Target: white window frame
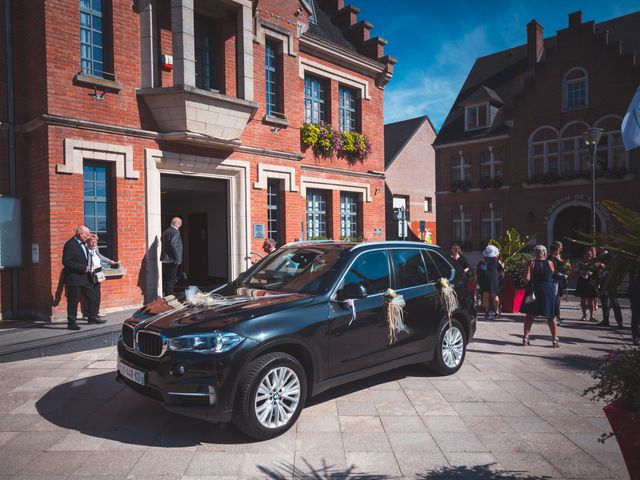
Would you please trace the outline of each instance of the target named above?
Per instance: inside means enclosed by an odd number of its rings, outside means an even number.
[[[457,157],[452,160],[452,182],[456,181],[455,176],[453,172],[457,170],[461,171],[459,180],[465,182],[463,181],[467,180],[471,181],[471,163],[466,163],[466,159],[463,151],[459,151]],[[467,179],[467,170],[469,175]]]
[[[472,240],[472,219],[471,215],[466,215],[464,208],[461,204],[459,208],[460,219],[456,218],[455,211],[452,217],[452,225],[454,233],[456,229],[456,224],[460,224],[460,239],[453,238],[453,241],[459,241],[462,243],[470,243]],[[469,228],[469,238],[466,238],[465,229],[465,224],[468,224]]]
[[[554,127],[548,126],[541,126],[535,130],[529,137],[528,146],[528,168],[529,180],[534,176],[534,168],[535,160],[541,158],[543,159],[543,174],[549,173],[549,157],[555,154],[557,158],[558,174],[562,174],[562,169],[561,160],[562,156],[561,147],[561,141],[559,133]],[[553,131],[555,135],[554,139],[547,140],[533,141],[537,133],[548,128]],[[543,153],[534,155],[534,147],[539,145],[543,145]],[[556,144],[556,153],[549,153],[549,145],[554,143]]]
[[[587,108],[589,107],[589,80],[587,70],[581,67],[574,67],[567,71],[563,77],[562,82],[562,111],[569,111]],[[568,95],[569,85],[580,83],[584,81],[585,101],[584,105],[573,106],[569,106],[569,93]],[[572,73],[578,71],[580,71],[583,75],[582,77],[569,80],[567,79]]]
[[[482,166],[489,166],[490,172],[490,179],[494,179],[497,178],[496,171],[496,167],[502,164],[502,161],[496,160],[494,151],[492,146],[489,146],[489,160],[480,163],[480,170],[482,174]],[[502,178],[502,172],[499,177]]]
[[[481,214],[481,236],[485,228],[483,228],[484,224],[489,223],[490,225],[490,239],[494,239],[498,238],[502,233],[502,231],[498,232],[497,227],[497,222],[500,222],[502,227],[503,218],[502,217],[502,210],[495,207],[493,203],[489,203],[489,209],[482,209]],[[488,211],[490,216],[487,219],[483,214]],[[485,238],[481,238],[483,242],[489,240]],[[496,210],[500,210],[500,215],[497,215]]]
[[[433,197],[424,197],[424,213],[431,213],[433,210]]]
[[[489,104],[488,102],[484,102],[486,103],[481,103],[470,105],[465,106],[465,131],[469,131],[486,128],[491,124]],[[479,122],[479,109],[484,107],[485,111],[486,124],[482,125],[476,124],[478,125],[470,128],[470,118],[472,114],[471,112],[475,110],[476,121]]]

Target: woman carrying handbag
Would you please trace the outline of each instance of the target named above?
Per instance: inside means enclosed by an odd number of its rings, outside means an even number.
[[[552,336],[552,344],[555,349],[560,346],[557,334],[556,313],[556,302],[553,281],[555,270],[553,262],[547,258],[547,249],[542,245],[537,245],[534,249],[535,259],[525,267],[524,279],[528,282],[526,298],[519,311],[525,314],[524,327],[523,346],[530,345],[529,335],[535,316],[545,317]]]

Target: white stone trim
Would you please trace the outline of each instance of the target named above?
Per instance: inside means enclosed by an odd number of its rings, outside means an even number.
[[[64,164],[56,164],[56,173],[73,174],[83,174],[83,160],[107,161],[116,163],[116,177],[120,178],[135,179],[139,179],[140,175],[140,171],[135,171],[133,167],[133,146],[129,146],[109,144],[65,138],[64,143]]]
[[[228,182],[228,213],[229,277],[233,279],[250,266],[248,256],[251,249],[250,226],[251,219],[250,188],[250,169],[251,163],[247,161],[223,159],[161,151],[153,149],[145,149],[146,187],[145,197],[146,207],[147,267],[145,297],[149,294],[161,296],[161,268],[158,249],[163,226],[161,222],[161,173],[221,179]]]
[[[282,49],[283,53],[286,53],[291,56],[297,56],[297,53],[295,49],[295,44],[292,37],[293,35],[291,31],[286,33],[271,27],[269,23],[258,20],[256,23],[256,39],[257,43],[263,46],[265,45],[266,37],[270,37],[282,42]]]
[[[566,209],[572,207],[582,207],[586,208],[590,211],[592,206],[590,201],[574,199],[558,205],[546,219],[547,227],[547,245],[551,245],[551,243],[557,239],[553,238],[553,234],[555,222],[559,214]],[[600,222],[600,231],[606,233],[608,230],[608,224],[606,216],[601,212],[601,206],[598,202],[596,205],[596,215]]]
[[[268,182],[267,182],[269,178],[274,178],[284,180],[285,190],[292,192],[298,192],[299,188],[296,184],[296,171],[294,167],[274,165],[259,163],[257,166],[257,180],[254,184],[254,189],[266,189]]]
[[[371,191],[371,186],[367,183],[361,183],[348,181],[344,181],[314,177],[300,176],[300,193],[302,197],[306,198],[306,190],[309,188],[314,189],[335,190],[353,192],[362,194],[363,200],[369,203],[372,202]]]
[[[338,82],[360,90],[362,99],[370,100],[369,85],[368,81],[313,61],[305,58],[299,57],[299,75],[303,80],[305,76],[305,72],[309,72],[325,78],[329,78]]]

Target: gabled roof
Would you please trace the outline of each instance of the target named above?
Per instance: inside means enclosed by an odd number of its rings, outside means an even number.
[[[309,4],[313,3],[313,5],[315,12],[316,23],[310,22],[309,25],[309,30],[305,33],[315,36],[333,43],[347,49],[355,51],[357,50],[356,45],[350,40],[348,38],[340,28],[331,21],[331,17],[326,11],[322,9],[322,3],[317,0],[308,0]]]
[[[408,143],[425,121],[428,121],[434,131],[436,130],[431,123],[429,116],[423,116],[384,125],[385,153],[385,170],[390,166],[398,155]]]
[[[464,100],[463,104],[466,105],[488,102],[494,105],[500,106],[504,104],[504,102],[497,93],[493,90],[483,85],[477,89],[468,97]]]
[[[509,133],[510,128],[504,124],[504,110],[514,107],[518,95],[524,91],[525,79],[533,74],[527,61],[527,46],[525,44],[486,56],[477,58],[452,107],[433,145],[470,140]],[[493,92],[505,104],[498,112],[491,127],[464,132],[464,105],[470,102],[475,93],[484,88],[486,92]],[[609,33],[609,44],[613,45],[618,41],[622,41],[622,54],[640,51],[640,12],[612,19],[595,25],[595,34]],[[557,36],[544,39],[543,63],[546,57],[546,52],[553,50],[557,44]]]

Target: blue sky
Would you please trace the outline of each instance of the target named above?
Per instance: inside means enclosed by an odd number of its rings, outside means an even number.
[[[594,20],[598,22],[637,11],[640,7],[638,0],[533,0],[487,0],[483,2],[467,0],[352,0],[361,10],[358,18],[368,20],[374,24],[372,35],[382,37],[390,41],[385,51],[398,59],[394,76],[385,91],[385,124],[428,114],[436,128],[440,128],[459,90],[476,58],[518,45],[526,43],[526,24],[534,17],[544,28],[545,38],[555,35],[556,31],[567,26],[569,13],[579,10],[583,10],[583,21]]]

